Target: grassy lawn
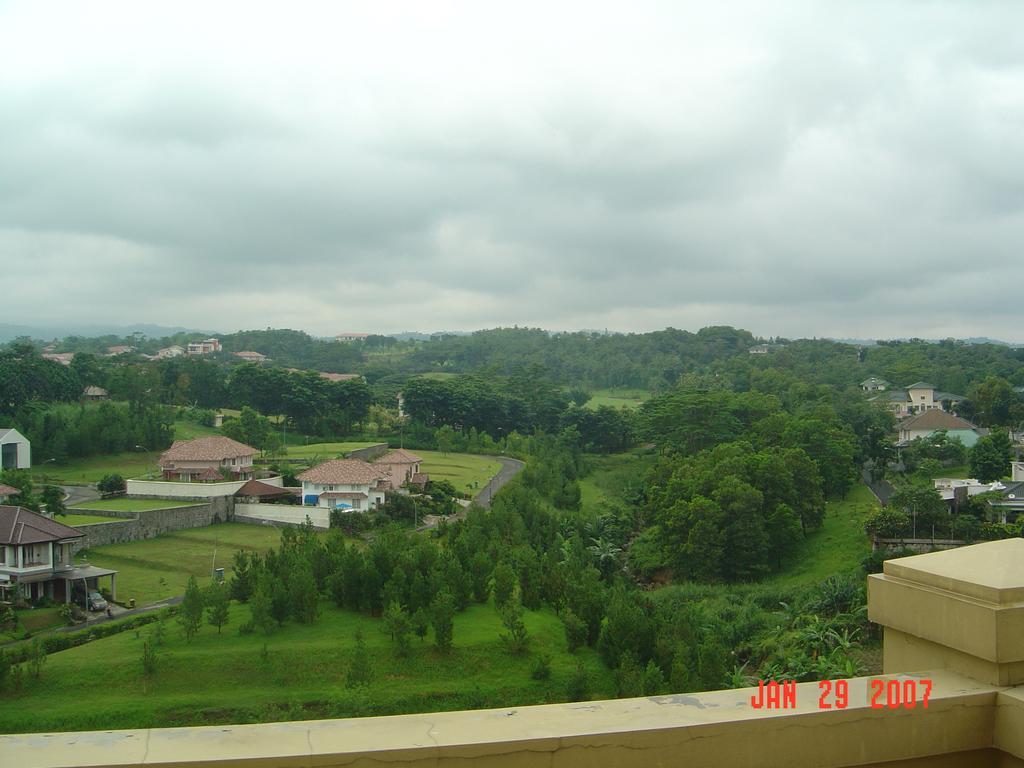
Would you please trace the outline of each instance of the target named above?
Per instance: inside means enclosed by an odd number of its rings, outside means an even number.
[[[220,430],[210,426],[201,425],[194,422],[183,420],[176,420],[174,426],[174,440],[189,440],[201,437],[220,435]]]
[[[88,514],[82,514],[76,513],[72,508],[64,518],[58,518],[58,522],[61,522],[72,527],[97,523],[117,521],[125,520],[120,518]]]
[[[844,500],[828,502],[822,527],[806,539],[788,567],[766,579],[763,583],[786,587],[818,583],[833,574],[847,572],[858,569],[863,558],[870,554],[870,544],[864,531],[864,523],[868,515],[878,507],[877,500],[866,486],[857,483]]]
[[[594,391],[590,400],[586,403],[586,407],[594,409],[603,405],[617,407],[637,408],[643,402],[651,397],[651,392],[640,389],[600,389]]]
[[[149,499],[111,498],[113,499],[103,499],[79,503],[68,509],[72,511],[82,509],[87,510],[110,511],[125,511],[129,512],[178,507],[194,505],[199,502],[165,499]]]
[[[344,442],[316,443],[305,445],[289,445],[284,456],[289,459],[313,459],[324,461],[340,457],[352,451],[387,442],[383,440],[376,442]]]
[[[488,482],[501,468],[500,463],[492,457],[452,453],[445,455],[438,451],[417,450],[413,452],[423,459],[421,469],[429,475],[432,480],[448,480],[459,490],[472,494],[484,488]]]
[[[185,530],[141,541],[97,547],[86,552],[85,557],[91,565],[118,570],[117,587],[119,600],[135,599],[138,605],[145,605],[183,593],[189,576],[194,574],[202,587],[209,583],[214,565],[214,552],[216,548],[216,567],[225,567],[230,575],[232,555],[242,549],[262,551],[278,545],[281,530],[268,526],[256,526],[237,523],[225,523],[203,528]]]
[[[380,619],[343,611],[325,603],[314,625],[287,624],[272,634],[239,635],[237,629],[251,614],[246,606],[232,605],[230,622],[221,636],[208,625],[190,642],[185,641],[177,625],[169,621],[155,676],[147,680],[141,673],[142,646],[153,633],[153,626],[132,630],[49,656],[40,680],[28,680],[15,705],[0,707],[0,733],[159,727],[378,715],[548,703],[564,700],[567,680],[579,661],[589,670],[593,695],[603,698],[615,693],[611,675],[591,648],[568,654],[560,620],[551,611],[525,612],[524,619],[530,635],[530,652],[518,657],[509,656],[498,637],[504,630],[493,607],[477,604],[455,617],[453,650],[447,655],[437,653],[431,642],[412,637],[412,651],[406,659],[397,658]],[[350,689],[345,683],[357,628],[364,634],[373,676],[369,685]],[[537,652],[550,654],[552,674],[549,680],[535,681],[529,676],[532,657]],[[81,705],[87,693],[89,706]]]

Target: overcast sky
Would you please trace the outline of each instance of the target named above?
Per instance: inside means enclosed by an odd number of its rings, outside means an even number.
[[[767,336],[974,336],[1024,340],[1024,2],[618,2],[452,2],[437,0],[307,3],[151,2],[0,2],[0,323],[149,323],[216,329],[291,327],[326,335],[343,331],[464,330],[503,325],[634,330],[730,324]]]

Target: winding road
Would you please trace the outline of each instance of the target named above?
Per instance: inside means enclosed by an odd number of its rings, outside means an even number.
[[[503,457],[493,457],[502,465],[500,470],[474,498],[474,502],[485,509],[489,509],[494,495],[517,474],[525,467],[525,463],[520,460],[501,456]]]

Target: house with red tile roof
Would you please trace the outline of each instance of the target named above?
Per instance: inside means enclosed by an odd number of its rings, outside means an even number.
[[[393,488],[398,488],[408,483],[413,483],[419,485],[425,485],[427,477],[420,469],[422,458],[411,452],[401,448],[391,450],[374,460],[374,465],[384,468]]]
[[[251,480],[254,474],[253,459],[257,451],[253,448],[224,436],[209,436],[186,441],[176,441],[158,460],[165,479],[195,482],[215,482],[225,479],[224,475],[233,480]]]
[[[316,466],[296,476],[302,483],[302,500],[305,505],[352,511],[364,511],[375,508],[384,503],[386,490],[390,487],[386,468],[357,459],[335,459]]]

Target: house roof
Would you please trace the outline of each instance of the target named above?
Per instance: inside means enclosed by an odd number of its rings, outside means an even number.
[[[390,464],[412,464],[422,462],[422,458],[402,448],[392,450],[375,459],[373,463]]]
[[[299,480],[316,484],[345,484],[368,485],[386,477],[386,473],[383,468],[357,459],[337,459],[322,463],[296,476]]]
[[[286,488],[275,486],[253,479],[248,481],[235,492],[234,496],[251,497],[266,497],[266,498],[287,496],[292,494],[292,490]]]
[[[20,489],[9,486],[4,484],[0,484],[0,497],[14,495],[21,493]]]
[[[177,441],[166,451],[160,456],[159,463],[162,467],[177,461],[222,461],[226,459],[250,456],[256,454],[256,449],[224,436],[209,436],[186,441]]]
[[[932,431],[941,429],[950,430],[976,430],[975,425],[955,415],[936,408],[911,417],[901,422],[898,426],[899,431]]]
[[[108,391],[100,387],[96,386],[87,386],[83,391],[83,396],[102,397],[108,396]]]
[[[964,400],[964,397],[956,394],[936,391],[933,395],[933,399],[940,402],[946,400],[959,402]]]
[[[414,473],[411,478],[410,483],[414,485],[423,486],[429,481],[429,477],[427,473],[418,472],[420,473]]]
[[[915,389],[929,389],[934,390],[937,388],[933,385],[922,381],[919,381],[915,383],[908,386],[904,388],[908,390]]]
[[[84,533],[76,529],[20,507],[3,505],[0,509],[0,544],[11,545],[29,544],[56,541],[72,538],[84,537]]]
[[[864,386],[876,384],[887,384],[888,386],[889,382],[883,378],[872,376],[861,382],[861,385]]]
[[[266,356],[261,353],[253,351],[240,351],[234,353],[233,352],[234,356],[244,359],[265,360]]]
[[[319,372],[320,377],[333,382],[338,382],[351,380],[359,378],[360,374],[346,373],[339,373]]]
[[[0,440],[10,437],[18,437],[24,439],[24,438],[16,429],[12,428],[6,428],[0,427]]]

